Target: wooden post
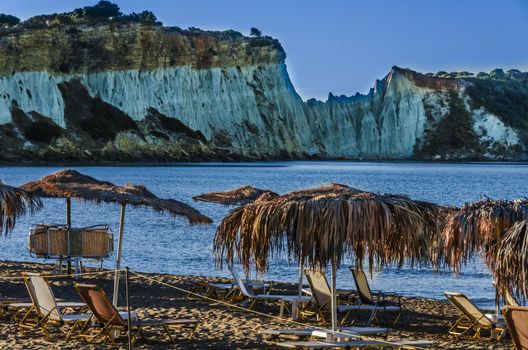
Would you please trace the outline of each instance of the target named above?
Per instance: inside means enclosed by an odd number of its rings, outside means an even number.
[[[71,198],[67,197],[66,200],[66,224],[68,228],[67,235],[68,233],[68,246],[70,245],[69,234],[70,236],[71,220]],[[71,276],[71,258],[68,254],[67,265],[67,274]],[[68,248],[68,253],[69,251],[69,246]]]
[[[131,323],[131,312],[129,298],[129,268],[125,266],[125,285],[126,291],[125,289],[126,295],[126,299],[127,317],[127,321],[128,333],[127,331],[128,337],[128,350],[132,350],[132,344]]]
[[[125,215],[125,203],[121,204],[120,217],[119,235],[118,242],[118,246],[115,264],[114,284],[113,297],[113,305],[117,308],[118,303],[119,281],[119,273],[121,260],[122,248],[123,238],[123,234]]]

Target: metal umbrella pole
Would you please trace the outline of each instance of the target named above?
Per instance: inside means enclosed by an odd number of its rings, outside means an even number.
[[[126,304],[127,312],[128,342],[128,349],[130,350],[132,349],[131,318],[131,312],[129,298],[129,269],[127,266],[125,269],[125,279],[126,285],[125,283],[126,293]]]
[[[335,260],[333,256],[332,255],[331,268],[331,312],[332,326],[332,330],[334,333],[337,329],[337,301],[336,294],[337,296],[336,289],[336,273]]]
[[[68,231],[67,230],[68,238],[68,252],[69,254],[70,246],[70,240],[71,220],[71,198],[67,197],[66,200],[66,223]],[[70,256],[68,256],[67,263],[67,274],[71,276],[71,260]],[[60,263],[62,266],[62,261]]]
[[[303,293],[303,286],[304,262],[304,258],[301,258],[299,262],[299,269],[298,288],[298,296],[301,297]],[[301,255],[302,257],[302,254]]]
[[[114,282],[113,295],[113,304],[116,308],[118,304],[119,282],[119,274],[121,259],[122,252],[123,234],[124,227],[125,211],[125,204],[121,204],[120,217],[119,235],[118,242],[118,247],[115,264]]]

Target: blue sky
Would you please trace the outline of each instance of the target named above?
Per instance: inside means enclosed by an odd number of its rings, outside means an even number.
[[[239,0],[187,0],[183,1],[165,0],[114,0],[124,13],[137,12],[147,9],[153,11],[165,25],[174,25],[184,28],[192,26],[212,30],[236,29],[247,35],[250,27],[257,27],[265,34],[278,38],[286,49],[288,70],[297,90],[303,98],[315,97],[326,100],[328,93],[352,95],[356,92],[367,92],[377,78],[381,78],[395,65],[425,72],[464,70],[479,72],[496,68],[528,70],[528,0],[479,1],[475,0],[456,1],[394,0],[363,1],[343,0],[326,1],[304,0],[271,0],[261,1]],[[0,12],[12,14],[24,19],[38,14],[69,11],[75,8],[95,4],[97,0],[0,0]]]

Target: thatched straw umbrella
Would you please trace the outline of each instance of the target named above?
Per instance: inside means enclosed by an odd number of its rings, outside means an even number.
[[[252,202],[264,195],[274,197],[279,195],[273,191],[256,188],[248,185],[228,191],[220,192],[214,192],[206,193],[196,196],[192,197],[194,201],[199,201],[216,203],[231,206],[237,206],[247,204]]]
[[[279,196],[276,192],[269,190],[257,188],[250,185],[246,185],[241,187],[226,191],[211,192],[191,197],[196,201],[199,201],[220,204],[226,206],[238,206],[247,204],[259,200],[266,200]],[[299,271],[299,286],[298,290],[299,296],[302,295],[302,289],[303,278],[302,265]]]
[[[67,208],[66,220],[68,225],[71,225],[70,198],[98,203],[117,203],[121,206],[118,248],[115,266],[116,272],[114,286],[113,302],[117,307],[119,272],[121,259],[125,209],[127,205],[134,207],[149,207],[160,213],[167,213],[174,217],[184,217],[192,224],[208,224],[213,221],[206,216],[202,215],[199,211],[186,204],[173,199],[162,199],[147,190],[146,186],[129,184],[122,186],[117,186],[109,182],[99,180],[70,169],[65,169],[47,176],[39,180],[30,182],[22,186],[22,188],[42,197],[66,198]]]
[[[528,199],[508,200],[495,200],[487,198],[476,202],[466,203],[459,211],[452,211],[447,217],[442,231],[444,262],[458,272],[463,264],[467,263],[474,257],[479,254],[483,257],[487,266],[494,272],[495,260],[499,257],[497,249],[501,240],[505,237],[508,231],[519,221],[528,218]],[[501,286],[496,291],[496,310],[497,313],[501,294]]]
[[[477,253],[482,254],[485,258],[488,265],[492,262],[496,255],[496,245],[511,227],[518,221],[528,218],[528,199],[510,200],[494,200],[487,198],[486,199],[471,203],[466,203],[459,211],[453,211],[447,216],[443,230],[445,262],[457,271],[462,264],[466,263]]]
[[[39,197],[29,192],[22,189],[6,185],[0,181],[0,233],[3,232],[7,235],[9,233],[13,231],[17,218],[25,214],[29,210],[32,214],[36,211],[42,209],[42,203]]]
[[[335,273],[344,258],[348,256],[353,257],[357,266],[362,266],[366,260],[371,271],[375,265],[380,266],[396,264],[401,267],[407,260],[410,264],[431,262],[430,252],[438,249],[438,218],[441,212],[439,207],[431,203],[414,201],[405,196],[397,195],[383,195],[365,192],[347,186],[336,184],[319,188],[294,192],[266,200],[259,200],[231,211],[222,221],[217,230],[214,241],[215,260],[221,265],[225,259],[228,264],[232,263],[236,256],[246,272],[254,265],[259,273],[267,270],[269,256],[285,253],[288,257],[305,262],[314,267],[324,267],[330,264],[332,275],[332,330],[337,328],[336,310]]]
[[[488,262],[494,273],[497,288],[500,294],[506,292],[511,293],[515,291],[519,295],[525,300],[528,298],[528,220],[522,220],[513,225],[497,245],[495,258],[488,261]]]

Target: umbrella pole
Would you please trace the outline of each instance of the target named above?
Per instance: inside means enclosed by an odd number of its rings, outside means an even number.
[[[69,198],[66,198],[66,225],[70,226],[71,224],[71,198],[67,197]]]
[[[298,289],[298,296],[301,297],[303,292],[303,276],[304,264],[304,260],[302,260],[300,261],[299,270]]]
[[[127,319],[127,324],[128,332],[127,330],[128,349],[131,350],[132,348],[132,338],[131,317],[131,313],[129,297],[129,270],[128,266],[126,267],[125,268],[125,278],[126,284],[125,282],[126,292],[126,297]]]
[[[337,329],[337,314],[336,309],[337,311],[336,288],[336,272],[335,261],[334,257],[332,257],[331,266],[331,311],[332,327],[332,331],[336,331]]]
[[[299,270],[298,289],[298,296],[301,297],[303,292],[303,282],[304,264],[304,258],[301,258],[299,261]],[[301,256],[303,255],[301,254],[300,254]]]
[[[113,295],[113,304],[116,308],[118,303],[119,281],[119,274],[121,259],[122,249],[123,233],[125,214],[125,204],[121,204],[120,217],[119,235],[118,242],[118,247],[115,264],[114,284]]]
[[[68,227],[68,238],[69,236],[69,230],[71,227],[71,198],[67,197],[66,200],[66,224]],[[67,274],[70,275],[71,275],[71,260],[69,256],[68,255],[67,266]],[[69,239],[68,241],[68,248],[69,246]]]

